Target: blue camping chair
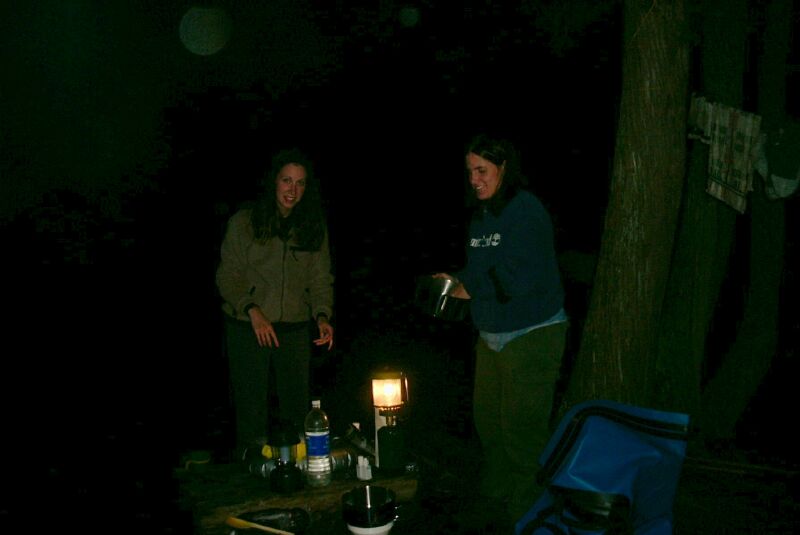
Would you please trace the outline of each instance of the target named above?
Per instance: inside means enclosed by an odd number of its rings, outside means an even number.
[[[519,519],[515,526],[515,535],[570,534],[603,534],[668,535],[672,533],[672,508],[687,444],[689,417],[685,414],[659,411],[605,400],[593,400],[575,406],[564,416],[539,459],[542,468],[537,479],[546,488],[528,512]]]

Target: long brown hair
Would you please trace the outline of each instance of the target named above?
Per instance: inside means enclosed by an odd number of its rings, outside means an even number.
[[[275,236],[288,239],[287,231],[292,233],[297,249],[316,251],[321,247],[325,233],[325,225],[318,184],[314,175],[313,165],[309,157],[298,148],[280,150],[272,158],[270,167],[263,176],[263,193],[257,200],[251,213],[251,222],[255,239],[262,243]],[[282,218],[276,202],[276,179],[281,169],[288,164],[301,165],[306,171],[306,188],[300,201],[292,210],[288,218]]]

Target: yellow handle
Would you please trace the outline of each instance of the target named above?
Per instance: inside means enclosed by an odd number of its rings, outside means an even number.
[[[300,441],[296,447],[296,461],[302,461],[306,456],[306,447],[304,439],[303,440],[302,436]],[[266,444],[262,446],[261,453],[265,458],[270,459],[273,457],[272,452],[272,445]]]
[[[294,533],[254,523],[246,520],[235,517],[228,517],[225,522],[231,527],[243,529],[252,528],[279,535],[294,535]]]

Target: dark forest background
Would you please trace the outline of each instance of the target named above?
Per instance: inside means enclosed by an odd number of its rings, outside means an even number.
[[[463,253],[463,143],[483,129],[507,136],[521,148],[523,169],[554,219],[570,314],[578,327],[586,311],[608,198],[621,80],[622,8],[618,2],[468,2],[454,7],[432,2],[214,2],[227,16],[194,46],[206,51],[219,39],[225,45],[210,55],[193,53],[180,26],[191,4],[149,0],[135,3],[39,2],[2,8],[5,75],[2,89],[0,194],[8,344],[3,352],[2,399],[9,467],[21,470],[23,478],[7,480],[5,516],[22,500],[15,485],[34,474],[46,482],[46,495],[87,492],[104,475],[144,468],[146,458],[160,468],[178,466],[185,451],[226,445],[228,389],[214,274],[225,223],[240,203],[253,197],[270,154],[280,146],[299,144],[315,158],[330,225],[335,268],[337,348],[315,358],[315,388],[354,410],[364,407],[356,375],[382,359],[401,361],[415,339],[448,361],[453,377],[450,430],[456,436],[470,434],[468,406],[471,331],[468,326],[436,323],[412,306],[415,277],[460,266]],[[797,196],[786,200],[786,265],[781,306],[779,356],[739,424],[736,446],[756,451],[759,462],[796,462],[797,440],[790,440],[800,318],[797,312]],[[723,353],[736,327],[744,295],[747,213],[736,220],[740,246],[734,246],[709,352]],[[580,331],[573,330],[569,351],[576,351]]]
[[[461,263],[464,217],[463,144],[474,133],[487,128],[518,143],[533,187],[554,215],[560,249],[594,253],[602,230],[603,199],[607,193],[618,70],[619,13],[612,4],[550,35],[532,3],[527,12],[511,6],[435,7],[424,3],[414,7],[392,2],[356,7],[307,2],[223,3],[231,33],[226,46],[214,54],[194,55],[181,41],[179,26],[190,5],[179,2],[146,2],[130,6],[47,3],[9,9],[8,59],[15,77],[4,93],[3,235],[7,245],[13,331],[28,350],[18,358],[5,359],[13,386],[44,403],[37,417],[15,415],[40,433],[98,433],[103,427],[142,418],[165,423],[165,435],[188,433],[223,393],[219,303],[213,277],[225,223],[240,203],[253,197],[272,150],[298,143],[314,156],[329,216],[337,282],[337,324],[340,352],[354,334],[378,323],[413,331],[412,318],[397,315],[394,306],[410,304],[415,276]]]

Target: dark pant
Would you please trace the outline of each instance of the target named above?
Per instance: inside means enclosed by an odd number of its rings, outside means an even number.
[[[250,323],[226,318],[225,325],[226,342],[235,415],[237,454],[256,440],[267,436],[269,422],[278,418],[289,419],[297,427],[298,433],[302,432],[303,419],[310,408],[309,393],[309,377],[311,350],[311,342],[307,323],[274,324],[280,347],[260,347]],[[270,414],[270,399],[273,394],[277,394],[279,414]],[[274,385],[277,392],[270,392],[270,385]],[[275,377],[269,377],[272,371]]]
[[[532,505],[541,490],[536,483],[536,475],[539,469],[538,458],[550,437],[550,420],[556,386],[565,346],[567,323],[559,323],[534,330],[513,340],[498,352],[491,350],[482,339],[478,340],[473,401],[475,426],[482,445],[484,460],[481,482],[481,493],[488,497],[508,500],[509,515],[517,519]]]

